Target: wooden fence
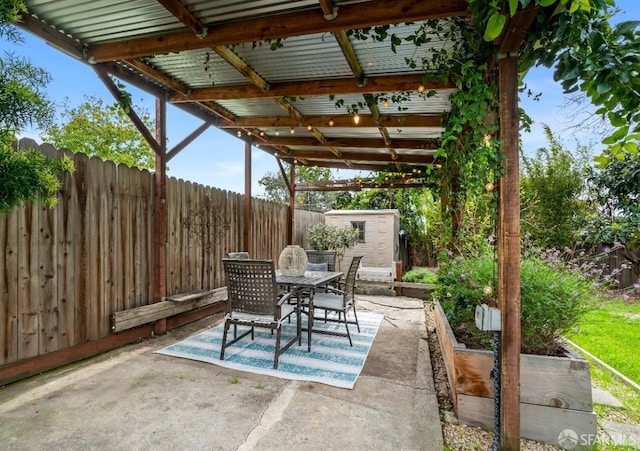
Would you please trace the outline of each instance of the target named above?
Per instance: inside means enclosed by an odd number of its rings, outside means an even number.
[[[57,205],[50,209],[37,205],[28,205],[0,218],[0,294],[0,367],[111,336],[110,316],[115,312],[149,304],[152,299],[154,274],[153,255],[153,175],[148,172],[53,148],[49,145],[39,146],[31,140],[20,140],[19,148],[37,147],[49,157],[58,158],[65,153],[73,159],[75,172],[63,176]],[[243,195],[169,178],[167,184],[168,233],[167,244],[167,294],[220,287],[224,284],[220,260],[225,252],[243,250]],[[288,206],[252,199],[252,257],[277,259],[287,242]],[[296,244],[302,244],[308,224],[325,221],[322,214],[296,210]]]

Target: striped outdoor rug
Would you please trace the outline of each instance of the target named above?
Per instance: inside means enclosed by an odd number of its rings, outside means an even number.
[[[201,361],[233,369],[272,376],[285,379],[318,382],[338,387],[352,389],[361,371],[383,318],[383,314],[372,312],[357,312],[361,330],[359,334],[355,325],[349,325],[354,346],[350,346],[347,338],[316,333],[312,334],[312,352],[307,352],[306,332],[303,332],[302,346],[292,345],[285,353],[280,356],[278,370],[273,369],[275,337],[269,330],[257,328],[254,342],[247,336],[225,350],[225,360],[219,360],[223,328],[222,324],[155,352],[161,354]],[[316,320],[313,329],[320,329],[344,331],[344,324],[332,323]],[[283,325],[282,344],[295,336],[295,319]],[[306,324],[306,318],[303,314],[303,328]]]

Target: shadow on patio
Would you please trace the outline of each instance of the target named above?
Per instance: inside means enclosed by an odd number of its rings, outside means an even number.
[[[206,363],[154,354],[157,350],[221,321],[221,315],[211,316],[158,337],[7,386],[0,391],[0,414],[3,418],[0,439],[4,449],[262,449],[372,449],[439,450],[443,448],[442,432],[427,343],[422,300],[403,297],[360,296],[359,309],[384,313],[385,317],[362,372],[353,390],[336,388],[317,383],[291,381],[227,369]]]

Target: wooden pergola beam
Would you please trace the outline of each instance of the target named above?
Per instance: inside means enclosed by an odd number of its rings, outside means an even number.
[[[397,154],[394,159],[393,156],[387,153],[374,154],[363,152],[343,152],[340,156],[336,156],[333,152],[327,151],[303,151],[291,150],[290,157],[301,159],[316,160],[354,160],[364,162],[406,163],[419,164],[425,164],[433,162],[434,159],[432,155],[416,154]]]
[[[417,92],[420,85],[424,86],[427,91],[450,90],[457,89],[453,83],[439,80],[423,81],[422,74],[406,74],[365,78],[362,86],[358,85],[353,78],[339,79],[324,79],[292,82],[270,83],[267,91],[255,86],[248,84],[228,86],[216,86],[204,88],[193,89],[189,94],[175,93],[170,96],[169,101],[173,103],[201,101],[232,100],[262,98],[293,97],[357,94],[367,94],[410,91]]]
[[[369,178],[342,180],[337,180],[321,182],[305,183],[295,184],[296,191],[319,191],[323,192],[328,191],[358,191],[369,188],[406,188],[423,187],[429,185],[428,181],[421,177],[416,178],[406,177],[397,177],[392,180],[380,181],[373,178]]]
[[[395,170],[395,166],[390,167],[390,163],[382,162],[379,164],[356,162],[351,161],[351,167],[345,164],[344,160],[318,161],[309,160],[306,164],[300,161],[297,163],[301,163],[306,166],[331,168],[338,169],[349,169],[374,172],[389,171]],[[291,164],[294,162],[294,157],[290,156],[279,155],[278,158]]]
[[[262,91],[265,92],[269,91],[269,83],[262,77],[233,51],[227,47],[219,46],[213,49],[218,55],[243,75],[256,87]]]
[[[378,121],[373,115],[360,115],[360,124],[355,126],[352,115],[322,116],[304,116],[302,124],[296,119],[289,117],[254,117],[250,116],[242,117],[237,117],[233,122],[229,122],[218,124],[218,128],[285,128],[296,127],[302,125],[309,125],[314,128],[325,127],[329,127],[329,121],[332,120],[335,127],[347,127],[351,128],[356,127],[376,127],[381,126],[389,128],[430,127],[442,127],[443,116],[439,114],[431,115],[381,115]]]
[[[345,30],[341,30],[332,33],[337,42],[353,74],[358,86],[363,86],[365,82],[363,71]]]
[[[202,38],[207,35],[207,27],[190,11],[178,0],[155,0],[159,3],[195,34],[198,38]]]
[[[123,61],[129,66],[159,82],[169,88],[182,95],[188,95],[189,90],[186,86],[174,78],[170,77],[143,61],[137,58],[130,59]]]
[[[369,27],[385,24],[401,23],[468,15],[468,0],[434,0],[430,1],[398,0],[391,2],[387,0],[374,0],[367,3],[366,14],[360,4],[344,5],[340,7],[339,13],[333,20],[327,21],[321,8],[279,15],[276,22],[273,16],[256,18],[228,23],[219,23],[209,29],[208,35],[201,39],[191,31],[169,33],[91,46],[88,50],[88,60],[95,63],[128,59],[147,55],[164,54],[183,51],[267,40]]]
[[[319,147],[354,148],[384,148],[389,147],[382,138],[326,138],[325,142],[320,142],[315,138],[292,136],[270,136],[265,143],[271,145],[294,146]],[[391,143],[395,149],[436,150],[438,147],[438,140],[432,139],[394,139]]]

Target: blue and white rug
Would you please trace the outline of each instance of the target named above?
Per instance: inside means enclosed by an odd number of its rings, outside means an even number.
[[[361,330],[359,334],[355,325],[349,325],[353,346],[349,346],[348,338],[317,333],[313,333],[311,353],[307,351],[306,332],[303,332],[302,346],[293,345],[280,356],[277,370],[273,368],[275,337],[269,330],[256,328],[254,341],[247,337],[225,349],[225,360],[219,360],[223,329],[222,324],[155,352],[161,354],[201,361],[232,369],[267,375],[285,379],[318,382],[338,387],[352,389],[363,367],[384,315],[373,312],[357,312]],[[344,331],[344,324],[315,320],[314,329],[320,329]],[[282,343],[286,343],[295,336],[295,319],[290,323],[283,324]],[[303,327],[306,327],[306,318],[303,314]],[[228,337],[233,337],[231,329]],[[243,329],[239,327],[239,335]]]

